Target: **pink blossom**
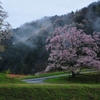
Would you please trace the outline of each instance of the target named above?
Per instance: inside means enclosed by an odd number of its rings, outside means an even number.
[[[100,61],[97,53],[99,53],[100,51],[100,33],[98,32],[99,33],[94,32],[93,35],[94,36],[88,35],[87,34],[82,31],[84,30],[79,29],[79,30],[75,27],[71,28],[71,27],[66,26],[63,28],[56,28],[54,33],[53,36],[48,38],[47,41],[46,49],[51,51],[51,52],[48,59],[49,61],[49,66],[45,69],[48,70],[49,70],[53,68],[57,68],[62,66],[64,67],[68,67],[69,65],[69,69],[71,66],[74,70],[81,67],[94,67],[98,69],[100,69]]]

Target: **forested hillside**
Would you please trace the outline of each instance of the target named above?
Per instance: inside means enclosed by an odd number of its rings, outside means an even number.
[[[68,25],[75,26],[78,28],[83,29],[87,34],[91,34],[91,36],[94,31],[100,31],[100,1],[99,1],[91,4],[87,7],[82,8],[81,10],[77,11],[62,15],[63,16],[57,16],[57,15],[49,17],[45,17],[41,19],[23,24],[23,25],[15,29],[11,29],[13,34],[11,39],[5,40],[1,43],[3,44],[7,47],[6,48],[5,52],[0,52],[1,56],[2,56],[2,60],[0,60],[0,72],[5,71],[9,69],[11,73],[24,74],[33,74],[37,72],[43,71],[46,67],[48,62],[48,53],[45,48],[46,40],[47,36],[52,35],[53,32],[55,28],[59,27],[63,27],[64,25]]]

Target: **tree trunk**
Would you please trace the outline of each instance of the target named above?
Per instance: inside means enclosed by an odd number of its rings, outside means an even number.
[[[76,76],[76,74],[73,70],[72,72],[72,78],[75,78]]]

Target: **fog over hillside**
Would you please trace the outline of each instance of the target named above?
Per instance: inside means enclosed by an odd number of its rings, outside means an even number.
[[[1,53],[3,59],[4,60],[0,61],[0,71],[4,71],[5,70],[10,69],[11,73],[27,74],[31,74],[42,71],[46,68],[48,61],[48,53],[45,49],[46,41],[47,36],[51,36],[56,27],[62,27],[65,25],[72,25],[72,27],[75,26],[78,28],[82,29],[88,34],[92,34],[94,30],[95,31],[100,31],[100,1],[97,2],[95,2],[86,7],[85,7],[78,11],[74,12],[73,11],[67,14],[59,16],[56,15],[54,16],[45,17],[35,21],[28,22],[22,25],[22,26],[12,30],[13,35],[11,39],[9,40],[4,41],[4,43],[6,46],[6,51],[3,53]]]

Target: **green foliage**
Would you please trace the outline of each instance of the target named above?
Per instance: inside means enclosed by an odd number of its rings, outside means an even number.
[[[10,74],[10,72],[11,74],[10,69],[7,70],[3,72],[6,74]]]

